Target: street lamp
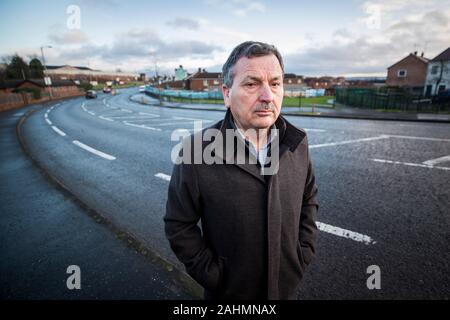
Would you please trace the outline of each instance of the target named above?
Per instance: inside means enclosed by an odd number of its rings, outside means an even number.
[[[42,46],[40,47],[42,59],[44,70],[44,81],[47,86],[47,79],[46,81],[47,71],[46,64],[44,54],[44,48],[52,48],[52,46],[48,45],[46,46]],[[50,99],[54,99],[53,98],[52,94],[51,81],[48,82],[49,88]]]

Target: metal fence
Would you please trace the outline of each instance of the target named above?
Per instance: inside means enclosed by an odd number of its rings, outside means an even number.
[[[420,95],[413,95],[406,92],[375,89],[357,88],[340,88],[336,90],[336,102],[342,104],[353,107],[383,111],[394,111],[417,112],[421,112],[446,113],[450,112],[450,102],[433,102],[431,98]]]

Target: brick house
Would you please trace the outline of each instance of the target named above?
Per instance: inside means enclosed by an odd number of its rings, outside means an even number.
[[[187,90],[200,91],[220,91],[222,87],[222,78],[221,73],[212,73],[208,72],[204,69],[199,68],[197,72],[187,77],[185,81],[186,85],[185,87]]]
[[[423,57],[423,53],[419,56],[414,52],[387,68],[387,74],[386,85],[391,86],[401,87],[409,90],[413,93],[422,93],[425,83],[427,71],[428,63],[428,59]]]
[[[429,61],[426,76],[425,86],[424,91],[424,95],[428,96],[435,95],[442,91],[450,89],[450,47],[441,53],[431,60]]]
[[[118,72],[111,72],[96,70],[91,69],[87,67],[73,66],[65,65],[63,66],[47,66],[46,69],[47,69],[45,73],[53,80],[72,80],[82,82],[89,82],[93,81],[99,83],[105,83],[108,81],[122,81],[126,82],[133,81],[140,79],[140,74],[136,73]]]

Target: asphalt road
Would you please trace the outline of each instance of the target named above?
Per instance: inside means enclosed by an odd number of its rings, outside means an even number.
[[[318,218],[322,231],[319,236],[317,257],[305,274],[299,299],[448,299],[450,295],[449,267],[450,253],[449,220],[450,208],[450,157],[442,158],[450,155],[450,125],[414,122],[376,121],[301,117],[286,117],[295,125],[307,130],[319,188],[320,208]],[[171,134],[177,129],[184,128],[193,131],[195,120],[202,120],[203,126],[209,126],[223,117],[224,112],[171,109],[138,104],[129,100],[129,96],[138,90],[134,88],[123,90],[115,96],[101,94],[97,99],[87,100],[80,98],[59,103],[53,109],[47,108],[33,114],[23,126],[23,134],[33,156],[47,170],[71,190],[78,198],[179,268],[183,268],[172,253],[164,236],[163,221],[168,181],[172,166],[170,155],[172,149],[179,141],[171,141]],[[372,265],[379,266],[381,273],[381,288],[369,290],[366,284],[368,277],[367,268]]]

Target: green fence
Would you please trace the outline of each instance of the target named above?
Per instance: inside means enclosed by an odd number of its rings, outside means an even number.
[[[380,111],[395,111],[418,112],[450,112],[450,103],[433,103],[431,98],[418,95],[414,95],[407,92],[397,90],[379,89],[353,88],[340,88],[336,90],[336,102],[342,104],[353,107],[368,109],[372,109]]]

